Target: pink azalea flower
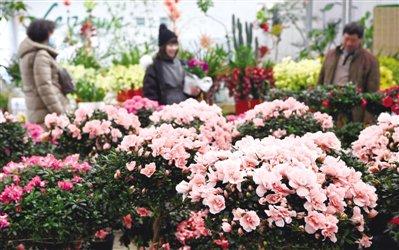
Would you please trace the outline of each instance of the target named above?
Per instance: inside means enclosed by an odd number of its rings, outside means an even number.
[[[368,248],[372,245],[372,241],[371,241],[373,237],[370,237],[366,235],[363,235],[362,238],[356,241],[359,245],[361,247]]]
[[[136,208],[136,211],[140,217],[146,217],[151,216],[151,211],[146,208],[142,207],[138,207],[140,208]]]
[[[95,237],[99,239],[104,240],[108,234],[108,232],[106,230],[102,229],[100,230],[95,233]]]
[[[73,184],[71,181],[58,181],[58,186],[61,190],[68,191],[72,190],[74,185]]]
[[[0,195],[0,202],[5,203],[3,204],[8,204],[12,202],[16,202],[20,201],[23,195],[23,189],[22,187],[12,184],[10,185],[5,187],[5,188],[1,194]]]
[[[129,215],[124,216],[122,219],[123,224],[125,228],[129,229],[133,228],[132,227],[133,220],[131,214],[127,214]]]
[[[211,194],[203,200],[203,204],[209,207],[210,211],[210,213],[215,214],[219,213],[220,212],[225,209],[225,200],[223,196],[219,195],[215,195]]]
[[[126,168],[130,171],[133,171],[134,170],[136,166],[136,162],[134,161],[131,162],[126,164]]]
[[[8,227],[9,227],[10,224],[8,220],[7,221],[8,217],[5,213],[4,215],[0,215],[0,229],[4,229]]]
[[[152,176],[155,172],[156,171],[156,167],[155,163],[149,163],[151,164],[146,164],[144,168],[140,170],[140,173],[148,177],[148,178]]]
[[[309,215],[305,217],[305,223],[306,223],[305,227],[305,231],[310,234],[314,234],[316,231],[324,228],[325,224],[324,222],[326,219],[324,215],[315,211],[311,211],[307,214]]]
[[[260,220],[258,216],[255,211],[247,211],[249,212],[245,212],[241,217],[239,221],[240,224],[246,232],[250,232],[256,229],[257,225],[258,227],[260,223]]]

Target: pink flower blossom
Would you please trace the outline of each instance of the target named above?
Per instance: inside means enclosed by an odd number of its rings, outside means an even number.
[[[142,207],[140,207],[136,208],[136,210],[137,214],[141,217],[146,217],[151,216],[152,212],[151,214],[151,211],[146,208]]]
[[[364,248],[368,248],[372,245],[372,241],[371,241],[373,237],[370,237],[366,235],[363,235],[362,238],[356,241],[362,249],[364,246]]]
[[[134,170],[136,166],[136,162],[134,161],[131,162],[126,164],[126,169],[127,167],[128,171],[133,171]]]
[[[325,225],[324,221],[326,220],[325,216],[321,213],[315,211],[311,211],[307,214],[309,215],[305,217],[305,223],[306,223],[305,227],[305,231],[310,234],[314,234],[317,230],[323,229]]]
[[[108,234],[108,232],[106,230],[102,229],[100,230],[99,230],[95,233],[95,237],[99,239],[104,240]]]
[[[71,181],[58,181],[57,186],[58,184],[58,186],[61,190],[68,191],[72,190],[74,185],[73,184]]]
[[[37,143],[40,142],[41,142],[43,133],[44,133],[44,129],[38,124],[30,123],[26,123],[24,127],[25,127],[30,138],[32,138],[33,142]]]
[[[122,218],[123,225],[125,228],[130,229],[132,228],[133,220],[131,214],[129,214],[127,215]]]
[[[223,196],[219,195],[215,195],[211,194],[203,200],[203,204],[209,207],[210,211],[210,213],[215,214],[219,213],[220,212],[225,209],[225,200]]]
[[[10,224],[8,220],[8,215],[4,214],[5,215],[0,215],[0,229],[4,229],[8,227],[9,227]]]
[[[232,227],[229,223],[225,222],[223,222],[222,225],[222,230],[227,233],[230,233],[232,229]]]
[[[277,227],[284,227],[285,223],[289,224],[293,221],[291,217],[295,217],[296,216],[296,212],[294,211],[290,211],[286,208],[281,206],[275,206],[269,205],[269,210],[265,210],[265,213],[270,217],[266,220],[268,221],[270,226],[271,226],[273,222],[275,223]]]
[[[149,163],[151,164],[146,164],[144,168],[140,170],[140,173],[148,177],[148,178],[152,176],[155,172],[156,171],[156,167],[155,163]]]
[[[246,232],[250,232],[256,229],[257,225],[258,227],[260,223],[260,220],[258,216],[255,211],[247,211],[249,212],[245,212],[241,217],[239,221],[240,224]]]
[[[178,224],[175,235],[178,240],[184,245],[185,245],[187,240],[193,239],[197,239],[203,236],[207,236],[211,234],[207,228],[206,228],[204,219],[207,215],[207,212],[201,211],[197,212],[191,212],[190,217],[186,220],[183,221]]]
[[[22,187],[12,184],[10,185],[5,187],[3,191],[0,195],[0,202],[5,203],[3,204],[8,204],[12,202],[16,202],[20,201],[23,195],[23,189]]]

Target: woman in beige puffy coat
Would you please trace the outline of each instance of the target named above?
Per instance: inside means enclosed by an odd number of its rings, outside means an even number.
[[[20,45],[18,53],[20,60],[20,68],[23,85],[23,90],[28,113],[28,121],[35,123],[42,124],[46,115],[51,113],[62,114],[66,112],[68,107],[68,100],[61,90],[58,74],[58,66],[55,60],[58,54],[53,48],[49,46],[49,39],[55,28],[55,22],[40,19],[32,22],[27,29],[27,37]]]

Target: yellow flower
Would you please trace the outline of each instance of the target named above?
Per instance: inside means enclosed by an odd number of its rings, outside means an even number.
[[[382,90],[387,89],[398,84],[393,80],[393,74],[391,70],[388,68],[384,66],[380,66],[380,89]]]
[[[298,62],[296,62],[290,58],[285,58],[279,63],[275,65],[273,69],[274,75],[276,81],[275,84],[277,88],[285,89],[290,90],[300,90],[305,89],[310,86],[315,86],[317,82],[318,75],[320,71],[321,67],[321,63],[320,59],[304,59]]]

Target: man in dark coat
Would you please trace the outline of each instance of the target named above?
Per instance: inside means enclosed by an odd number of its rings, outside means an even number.
[[[356,85],[357,89],[362,92],[375,92],[379,90],[380,78],[378,59],[361,46],[364,30],[362,26],[354,22],[348,24],[344,27],[342,44],[336,48],[329,51],[326,55],[319,77],[318,84],[330,84],[343,85],[349,82],[351,82]],[[352,121],[371,123],[374,120],[372,115],[368,112],[362,109],[360,105],[352,110]]]

